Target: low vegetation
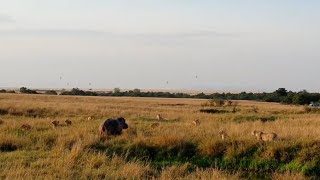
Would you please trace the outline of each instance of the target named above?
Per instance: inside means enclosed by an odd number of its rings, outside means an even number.
[[[38,92],[34,90],[29,89],[25,87],[21,87],[19,91],[21,92],[19,93],[28,94],[38,94]]]
[[[268,93],[265,92],[261,93],[249,93],[245,92],[237,93],[219,93],[207,94],[201,93],[193,95],[192,94],[182,93],[158,92],[143,92],[139,89],[137,89],[126,91],[121,91],[120,88],[115,88],[114,91],[107,92],[103,92],[85,91],[78,88],[74,88],[69,91],[63,90],[60,95],[88,96],[98,96],[121,97],[146,97],[169,98],[182,98],[205,99],[211,99],[206,105],[222,106],[225,105],[233,106],[237,106],[236,104],[232,105],[232,100],[252,100],[266,102],[276,102],[284,104],[304,105],[308,105],[312,102],[320,102],[320,93],[310,93],[305,90],[298,92],[288,91],[284,88],[280,88],[274,92]],[[20,88],[20,93],[29,94],[38,94],[38,91],[29,89],[25,87]],[[52,90],[44,91],[44,94],[51,95],[59,95],[56,91]],[[0,92],[1,93],[16,93],[13,91],[7,91],[3,89]]]
[[[209,105],[208,100],[192,99],[129,98],[119,97],[93,97],[5,94],[0,94],[0,159],[0,179],[41,179],[45,178],[54,179],[239,179],[243,178],[254,179],[297,179],[320,178],[320,143],[319,118],[320,114],[308,111],[302,106],[280,105],[282,104],[247,101],[234,101],[217,105]],[[123,135],[101,139],[99,135],[99,126],[107,117],[126,117],[129,128],[123,131]],[[270,133],[275,133],[280,137],[276,141],[264,142],[251,135],[254,130]],[[213,113],[201,112],[202,109],[215,109],[224,113]],[[56,126],[51,126],[54,120],[61,122]],[[159,114],[163,117],[163,121],[156,118]],[[73,123],[66,124],[67,119]],[[235,103],[237,111],[233,111]],[[21,128],[25,125],[31,128]],[[195,120],[200,123],[194,125]],[[222,139],[221,132],[225,133]]]
[[[17,93],[13,90],[8,90],[2,89],[1,88],[0,93]]]
[[[46,90],[44,94],[49,95],[58,95],[58,93],[56,91],[52,90],[48,90],[47,92]]]

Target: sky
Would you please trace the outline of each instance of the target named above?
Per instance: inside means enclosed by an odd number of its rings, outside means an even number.
[[[0,87],[57,88],[107,88],[174,89],[217,90],[272,91],[281,87],[296,91],[305,89],[312,92],[320,92],[319,68],[320,64],[320,0],[270,0],[266,1],[258,0],[152,0],[27,0],[0,0]]]

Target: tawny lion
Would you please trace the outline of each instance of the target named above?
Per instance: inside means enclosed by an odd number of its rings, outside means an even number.
[[[255,136],[258,140],[265,141],[273,141],[278,140],[278,135],[275,133],[266,133],[259,131],[254,130],[252,133],[252,136]]]
[[[72,121],[68,119],[66,120],[65,121],[66,125],[68,126],[72,125]]]
[[[156,118],[159,120],[166,120],[159,114],[157,114]]]
[[[199,119],[192,121],[192,123],[193,125],[198,126],[200,125],[200,120]]]
[[[50,123],[54,126],[52,127],[56,127],[61,123],[57,120],[55,120]]]

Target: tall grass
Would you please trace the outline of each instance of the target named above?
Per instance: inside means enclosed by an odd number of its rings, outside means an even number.
[[[274,103],[266,103],[243,101],[238,101],[237,111],[233,112],[232,107],[215,107],[217,111],[225,113],[212,113],[200,112],[206,100],[188,99],[121,98],[112,97],[80,97],[8,94],[0,94],[0,118],[3,122],[0,126],[0,178],[17,179],[41,179],[45,178],[54,179],[236,179],[249,177],[248,171],[252,174],[263,173],[267,177],[275,179],[316,177],[320,177],[320,129],[320,114],[304,111],[303,107],[282,105]],[[98,128],[101,122],[107,118],[120,116],[125,117],[130,127],[121,136],[108,138],[104,141],[99,138]],[[280,142],[261,143],[249,134],[254,130],[260,130],[266,132],[276,132],[280,137]],[[67,119],[73,120],[72,126],[62,125],[56,128],[52,127],[50,121],[55,120],[63,121]],[[156,114],[160,114],[167,119],[160,123],[160,127],[151,129],[150,124],[157,121]],[[222,128],[229,134],[229,138],[222,140],[218,137],[218,132]],[[24,130],[19,127],[23,124],[29,124],[32,128],[28,130]],[[200,126],[192,126],[191,121],[200,119]],[[94,118],[88,122],[89,116]]]

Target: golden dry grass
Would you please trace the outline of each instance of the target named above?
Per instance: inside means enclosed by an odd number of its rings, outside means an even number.
[[[258,102],[238,101],[239,105],[237,113],[231,113],[233,107],[223,107],[217,108],[230,112],[212,114],[199,112],[206,100],[188,99],[127,98],[107,97],[80,97],[8,94],[0,94],[0,111],[2,123],[0,123],[0,178],[15,179],[162,179],[239,179],[241,173],[228,173],[212,168],[196,168],[186,162],[179,165],[167,165],[159,169],[154,167],[151,162],[140,157],[133,158],[128,154],[107,154],[90,147],[102,145],[104,149],[114,148],[118,145],[137,145],[162,149],[189,143],[197,144],[197,150],[205,156],[222,152],[228,157],[243,152],[257,144],[257,140],[249,134],[254,130],[260,130],[264,132],[276,132],[282,140],[292,144],[309,141],[315,142],[320,140],[320,114],[312,113],[304,113],[303,107]],[[102,143],[99,137],[99,125],[108,117],[126,117],[129,128],[122,136],[110,138]],[[237,149],[230,148],[226,150],[217,132],[222,129],[226,130],[230,144],[234,140],[238,141]],[[60,125],[53,129],[51,122],[56,119],[63,123],[66,119],[72,119],[72,126]],[[275,180],[293,176],[299,179],[304,177],[299,175],[277,173],[272,176]],[[262,122],[253,118],[275,117],[275,121]],[[200,119],[201,123],[198,127],[189,124],[196,119]],[[19,127],[26,123],[33,127],[29,130],[24,130]],[[161,114],[166,120],[159,122],[156,118],[157,114]],[[151,123],[160,123],[159,127],[153,129]],[[280,145],[271,144],[270,148]],[[92,117],[89,122],[88,117]]]

